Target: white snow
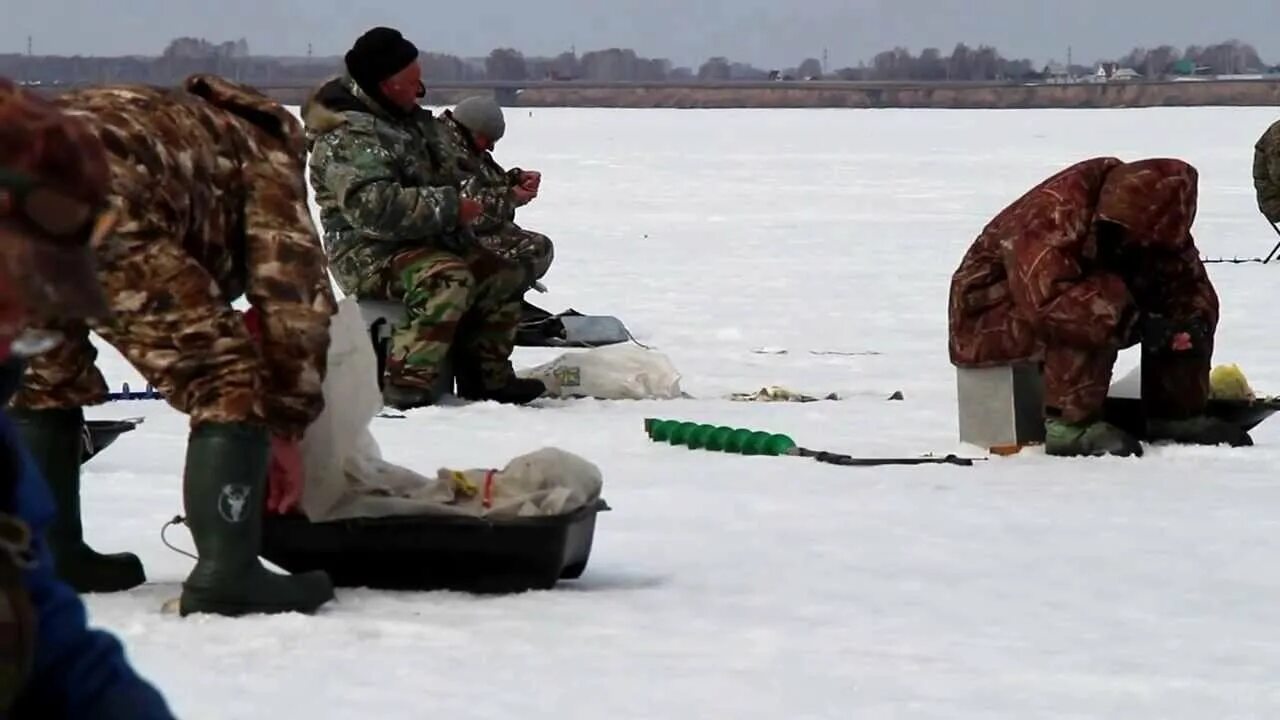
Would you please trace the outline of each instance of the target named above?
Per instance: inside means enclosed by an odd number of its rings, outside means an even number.
[[[188,618],[160,614],[192,564],[159,543],[159,526],[179,512],[185,419],[156,401],[95,407],[90,417],[147,416],[147,422],[89,465],[84,483],[86,532],[98,550],[136,550],[146,562],[150,584],[127,594],[89,597],[92,619],[122,636],[136,665],[161,687],[182,718],[853,718],[1260,718],[1280,715],[1280,514],[1280,421],[1262,425],[1251,449],[1152,448],[1144,460],[1052,460],[1035,451],[966,468],[851,469],[796,459],[742,458],[652,444],[641,427],[649,415],[789,432],[801,445],[867,455],[973,452],[957,443],[954,374],[945,353],[948,278],[984,222],[1033,184],[1070,162],[1094,155],[1183,157],[1202,172],[1197,239],[1206,255],[1264,256],[1277,239],[1253,206],[1252,143],[1276,116],[1270,108],[1085,111],[632,111],[510,110],[499,160],[544,171],[543,194],[519,219],[556,240],[557,255],[543,307],[618,314],[639,338],[672,358],[694,400],[659,402],[548,402],[534,410],[483,405],[425,410],[374,428],[391,459],[432,473],[438,466],[500,466],[516,455],[552,443],[600,464],[612,512],[601,516],[587,574],[552,591],[500,598],[346,590],[316,617]],[[1280,392],[1274,302],[1280,267],[1216,265],[1211,269],[1224,306],[1216,360],[1239,363],[1260,393]],[[850,400],[803,405],[734,403],[722,397],[775,384],[810,393],[848,392]],[[100,361],[114,386],[138,377],[109,349]],[[519,350],[518,365],[542,363],[556,352]],[[190,548],[185,529],[169,533]]]

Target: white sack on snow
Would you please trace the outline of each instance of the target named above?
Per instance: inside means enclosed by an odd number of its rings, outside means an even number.
[[[565,353],[549,363],[517,372],[520,377],[540,379],[547,387],[546,397],[587,397],[605,400],[673,399],[681,397],[680,375],[665,355],[633,345],[614,345],[581,352]]]
[[[600,497],[603,480],[598,468],[583,458],[552,447],[515,458],[502,470],[493,470],[487,504],[483,491],[489,470],[439,471],[434,479],[385,460],[368,426],[384,406],[377,383],[376,360],[368,334],[355,299],[344,298],[331,322],[327,373],[323,386],[325,409],[307,431],[301,443],[305,480],[301,501],[302,512],[313,522],[363,517],[403,515],[461,514],[492,518],[564,514],[594,502]]]

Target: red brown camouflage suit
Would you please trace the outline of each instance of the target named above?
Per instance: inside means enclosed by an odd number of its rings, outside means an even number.
[[[93,88],[64,94],[55,101],[61,108],[86,120],[105,145],[111,167],[110,200],[122,217],[116,231],[93,246],[100,281],[114,316],[109,321],[61,325],[67,341],[30,362],[14,405],[31,409],[67,408],[103,402],[108,387],[95,364],[96,352],[88,337],[91,329],[118,349],[175,408],[190,415],[193,426],[206,422],[263,422],[279,433],[298,436],[323,409],[321,386],[326,369],[329,319],[335,307],[323,249],[308,208],[305,181],[305,141],[301,124],[280,105],[252,89],[212,76],[193,76],[182,89],[164,90],[140,86]],[[243,294],[261,313],[262,347],[256,346],[231,302]]]
[[[1099,419],[1118,350],[1137,343],[1136,326],[1143,313],[1158,313],[1178,322],[1198,318],[1212,335],[1218,320],[1218,300],[1189,232],[1196,212],[1198,172],[1185,162],[1164,158],[1127,164],[1107,156],[1083,161],[1052,176],[1006,208],[984,229],[953,276],[949,304],[949,346],[952,363],[961,367],[982,367],[1024,360],[1043,361],[1046,412],[1072,422]],[[1147,373],[1160,379],[1146,399],[1153,415],[1174,418],[1200,413],[1208,396],[1208,374],[1212,340],[1202,354],[1190,358],[1146,357]],[[1098,258],[1098,222],[1108,221],[1124,229],[1120,248],[1132,259],[1128,264],[1101,264]]]

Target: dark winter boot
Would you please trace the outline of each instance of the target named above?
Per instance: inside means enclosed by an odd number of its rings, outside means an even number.
[[[491,389],[486,386],[480,362],[468,353],[456,349],[451,355],[452,365],[457,386],[457,396],[462,399],[476,401],[492,401],[505,404],[524,405],[546,393],[546,386],[542,381],[534,379],[521,379],[510,373],[505,384],[499,388]]]
[[[504,404],[524,405],[543,395],[546,391],[546,386],[542,381],[535,379],[522,379],[512,375],[502,387],[495,389],[486,388],[484,384],[478,380],[464,384],[461,376],[459,376],[459,397],[467,400],[484,401],[492,401]]]
[[[1045,449],[1047,455],[1064,457],[1081,456],[1096,456],[1111,455],[1125,457],[1132,456],[1139,457],[1143,456],[1143,449],[1138,440],[1124,431],[1108,423],[1100,421],[1077,423],[1071,423],[1055,418],[1048,418],[1046,422],[1046,432]]]
[[[1228,445],[1232,447],[1245,447],[1254,445],[1251,437],[1237,425],[1215,418],[1203,415],[1181,420],[1163,420],[1151,419],[1148,423],[1148,433],[1152,440],[1163,440],[1183,444],[1206,445]]]
[[[484,399],[494,401],[499,403],[521,405],[526,404],[542,396],[546,391],[546,386],[542,381],[530,378],[520,378],[512,376],[505,385],[497,389],[486,389]]]
[[[403,411],[435,405],[440,399],[437,393],[412,386],[406,386],[387,383],[384,387],[382,392],[384,404],[397,410]]]
[[[205,613],[233,616],[258,613],[313,612],[334,597],[331,579],[321,571],[288,576],[270,572],[259,561],[270,445],[266,429],[245,424],[203,423],[191,431],[187,452],[183,491],[187,521],[197,549],[198,563],[184,583],[180,601],[180,614]]]
[[[47,535],[57,574],[79,593],[100,593],[124,591],[143,584],[146,578],[142,563],[136,555],[128,553],[103,555],[84,544],[81,516],[80,493],[81,464],[84,447],[84,421],[82,408],[43,410],[15,409],[12,414],[23,440],[46,481],[56,505],[55,520]]]

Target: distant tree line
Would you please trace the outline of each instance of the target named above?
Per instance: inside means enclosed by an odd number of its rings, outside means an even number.
[[[903,46],[882,52],[858,66],[827,70],[819,60],[809,56],[791,68],[760,68],[721,56],[711,57],[696,68],[675,66],[667,59],[642,57],[631,49],[611,48],[582,53],[566,52],[554,57],[530,57],[513,48],[498,48],[479,59],[426,51],[421,58],[426,82],[569,80],[608,82],[673,82],[695,80],[714,82],[781,80],[913,81],[1029,81],[1055,74],[1089,75],[1099,66],[1132,69],[1148,79],[1174,75],[1226,75],[1263,72],[1270,69],[1252,46],[1235,40],[1208,46],[1137,48],[1123,57],[1089,66],[1038,66],[1029,59],[1006,59],[996,48],[984,45],[973,48],[961,42],[947,55],[937,48],[926,48],[917,55]],[[341,57],[276,57],[251,55],[246,41],[211,43],[203,39],[186,37],[173,40],[160,56],[94,57],[29,56],[18,54],[0,54],[0,75],[39,84],[66,84],[136,82],[162,85],[175,84],[194,72],[214,72],[249,84],[285,86],[316,83],[343,70]]]
[[[1148,77],[1156,77],[1164,75],[1190,75],[1194,74],[1227,75],[1254,73],[1270,69],[1252,45],[1233,40],[1205,47],[1191,46],[1182,51],[1167,44],[1150,50],[1139,47],[1116,61],[1120,66],[1132,68]]]

